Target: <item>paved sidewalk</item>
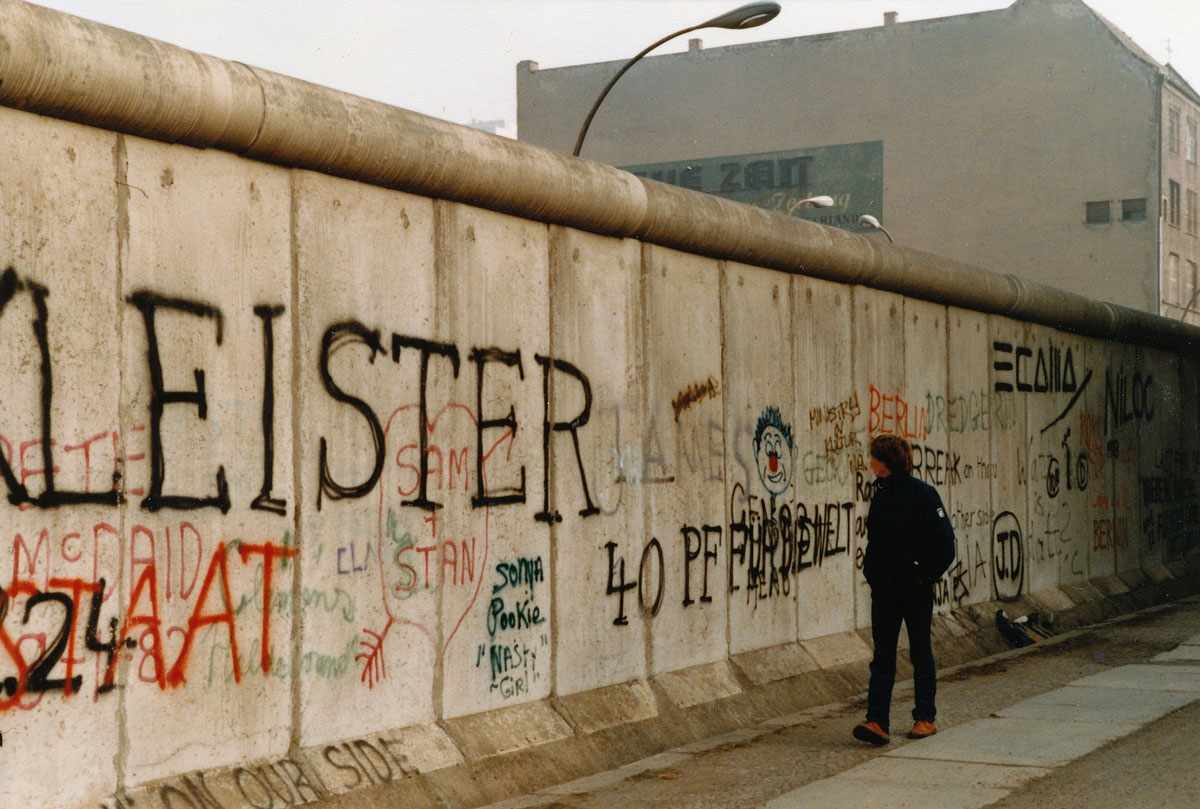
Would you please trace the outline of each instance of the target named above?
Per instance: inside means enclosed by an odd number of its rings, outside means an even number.
[[[629,765],[492,805],[488,809],[595,809],[647,807],[734,809],[793,809],[837,807],[907,809],[972,809],[991,805],[1021,787],[1200,698],[1200,598],[1193,598],[1063,634],[1035,646],[1002,654],[943,674],[939,682],[939,734],[918,742],[903,739],[908,723],[899,717],[911,695],[911,681],[898,685],[893,706],[893,743],[880,749],[852,741],[848,731],[862,716],[861,698],[771,720],[758,726],[690,744]]]
[[[1200,635],[1195,636],[1173,651],[1155,657],[1160,664],[1124,666],[1076,680],[1069,685],[1015,704],[988,717],[949,729],[919,744],[909,745],[840,774],[784,794],[766,804],[766,809],[806,809],[810,807],[850,806],[862,807],[887,806],[901,809],[976,809],[994,804],[1022,784],[1082,756],[1200,698],[1200,665],[1181,667],[1165,664],[1176,659],[1200,664]]]

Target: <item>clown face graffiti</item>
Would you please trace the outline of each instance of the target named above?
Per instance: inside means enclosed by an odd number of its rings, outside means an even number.
[[[754,450],[758,474],[765,488],[774,496],[783,494],[791,484],[794,469],[793,442],[791,425],[783,423],[779,409],[769,405],[759,418],[754,438]]]

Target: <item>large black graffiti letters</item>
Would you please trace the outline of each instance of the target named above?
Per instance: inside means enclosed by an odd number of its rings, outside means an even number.
[[[1153,394],[1153,376],[1149,374],[1143,376],[1140,371],[1135,371],[1130,377],[1124,369],[1119,369],[1114,376],[1109,368],[1105,370],[1104,424],[1104,434],[1108,436],[1110,427],[1115,431],[1128,422],[1135,420],[1151,421],[1156,413]]]
[[[332,378],[329,368],[330,356],[338,349],[352,342],[361,342],[370,349],[369,361],[373,363],[376,355],[383,352],[378,331],[372,331],[358,321],[346,321],[329,327],[323,335],[319,363],[319,371],[325,388],[332,398],[349,405],[361,414],[369,427],[373,443],[374,461],[372,472],[362,484],[344,485],[335,481],[330,473],[327,461],[328,446],[325,436],[320,437],[319,451],[320,484],[317,495],[317,509],[321,509],[323,495],[333,500],[363,497],[373,489],[381,476],[384,462],[384,433],[376,414],[366,402],[343,391]]]
[[[689,525],[680,527],[683,538],[684,562],[684,594],[682,604],[685,608],[696,601],[691,595],[691,563],[703,554],[702,567],[702,586],[699,601],[705,603],[712,602],[712,597],[709,593],[709,567],[717,564],[722,532],[720,526],[704,525],[700,531]],[[716,540],[710,546],[710,537],[715,536]]]
[[[550,445],[552,431],[567,431],[571,434],[586,505],[579,513],[582,518],[599,513],[590,496],[578,438],[578,429],[589,421],[592,400],[591,387],[587,378],[577,367],[566,361],[535,354],[535,360],[543,367],[543,391],[544,403],[543,439],[544,499],[543,509],[534,516],[536,520],[546,522],[559,522],[562,518],[557,510],[552,509],[551,502],[550,469]],[[574,377],[581,385],[584,397],[584,404],[579,414],[569,422],[550,422],[551,396],[551,372],[552,368]]]
[[[33,302],[35,313],[32,328],[39,349],[41,385],[40,394],[44,489],[40,496],[32,499],[24,485],[20,483],[6,460],[0,456],[0,472],[9,490],[8,500],[14,504],[29,503],[41,508],[50,508],[62,505],[87,503],[114,506],[123,502],[115,478],[111,490],[100,492],[61,491],[56,488],[53,455],[53,432],[52,427],[53,381],[52,366],[48,335],[48,308],[46,300],[50,292],[46,287],[31,281],[22,281],[10,266],[0,278],[0,315],[18,291],[27,290]]]
[[[485,429],[505,428],[511,431],[514,437],[517,429],[515,411],[511,405],[507,416],[496,419],[483,419],[483,393],[484,369],[487,364],[499,362],[510,367],[515,366],[520,380],[525,379],[519,351],[511,352],[496,348],[473,348],[468,358],[477,365],[477,429],[476,480],[477,490],[472,499],[473,508],[511,503],[524,503],[526,499],[525,486],[525,466],[520,466],[520,483],[518,487],[494,488],[485,486],[483,470],[484,457],[483,434]]]
[[[457,348],[452,344],[441,343],[393,333],[392,338],[392,354],[394,362],[398,362],[402,348],[413,348],[420,352],[419,391],[419,486],[417,496],[414,500],[402,501],[401,505],[411,505],[432,512],[443,505],[428,499],[428,453],[429,439],[427,391],[429,360],[433,353],[450,359],[454,378],[459,376],[460,360]]]
[[[165,459],[162,445],[161,424],[164,406],[171,404],[188,404],[196,406],[200,420],[207,419],[207,398],[205,392],[205,375],[203,369],[194,369],[195,390],[165,390],[160,353],[155,325],[156,313],[159,309],[168,309],[215,320],[216,345],[222,344],[223,320],[221,312],[216,308],[200,302],[163,296],[153,292],[142,290],[129,295],[128,301],[142,312],[147,337],[147,355],[151,384],[150,417],[151,480],[149,491],[142,501],[141,508],[152,512],[164,508],[191,510],[207,507],[216,507],[223,513],[229,512],[230,502],[224,466],[219,466],[216,473],[217,494],[206,497],[183,495],[164,495]]]
[[[274,434],[273,325],[273,319],[284,312],[284,306],[259,305],[254,307],[254,313],[263,320],[264,358],[264,387],[262,411],[262,425],[264,440],[264,468],[262,488],[251,504],[252,509],[264,510],[279,514],[286,514],[287,502],[272,495],[274,462]]]

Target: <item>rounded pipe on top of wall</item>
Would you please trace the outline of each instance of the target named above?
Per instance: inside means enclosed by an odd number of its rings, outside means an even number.
[[[635,176],[621,170],[241,64],[209,56],[17,0],[0,0],[0,101],[2,105],[152,139],[225,150],[266,162],[314,171],[616,237],[631,237],[697,254],[852,284],[863,284],[943,304],[1010,316],[1069,331],[1200,354],[1200,328],[982,269],[928,253]]]

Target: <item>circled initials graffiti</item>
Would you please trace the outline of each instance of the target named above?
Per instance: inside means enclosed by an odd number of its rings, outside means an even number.
[[[1003,601],[1011,601],[1019,597],[1023,591],[1024,577],[1024,552],[1019,522],[1013,512],[1003,511],[995,517],[992,528],[991,554],[993,582],[996,598]]]

